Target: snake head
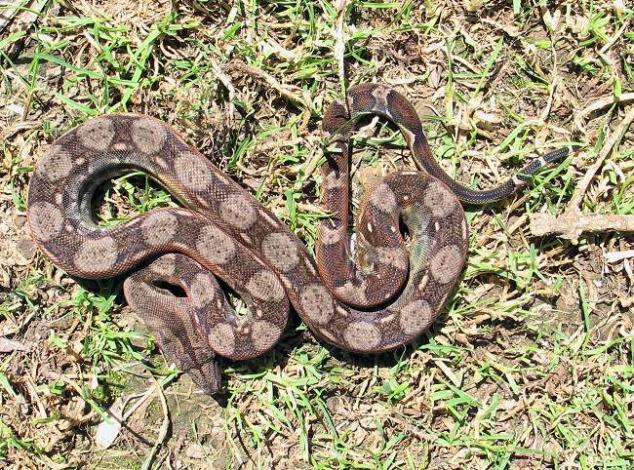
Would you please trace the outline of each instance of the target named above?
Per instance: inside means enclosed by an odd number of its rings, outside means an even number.
[[[331,139],[345,141],[347,140],[350,132],[350,117],[347,109],[342,103],[336,102],[329,107],[324,116],[322,126],[323,130]]]
[[[221,373],[213,352],[204,340],[190,324],[188,328],[182,328],[182,320],[174,316],[171,322],[165,321],[148,321],[147,313],[144,320],[164,355],[181,371],[189,375],[193,382],[207,394],[213,395],[220,389],[221,381]]]
[[[208,347],[203,348],[196,348],[187,352],[187,354],[172,358],[180,370],[188,374],[194,383],[203,390],[206,394],[211,395],[215,394],[220,389],[221,381],[221,376],[220,369],[215,359],[215,356],[210,352]],[[165,352],[166,349],[162,347]]]
[[[206,342],[200,337],[194,329],[178,327],[180,321],[175,317],[173,322],[149,322],[146,317],[145,322],[163,353],[181,371],[189,375],[193,382],[207,394],[213,395],[220,389],[221,381],[220,369],[215,359],[215,355],[210,349]]]
[[[221,374],[212,349],[195,321],[196,313],[188,297],[188,292],[174,293],[162,286],[174,284],[176,278],[162,274],[161,271],[168,271],[182,267],[184,256],[171,254],[163,256],[144,269],[138,270],[124,281],[124,293],[129,304],[147,327],[165,356],[183,372],[189,375],[194,382],[210,396],[219,390],[221,382]],[[186,276],[179,272],[182,277]]]

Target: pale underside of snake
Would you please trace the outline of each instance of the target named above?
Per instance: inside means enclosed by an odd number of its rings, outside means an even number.
[[[92,118],[58,138],[37,165],[29,184],[28,219],[32,237],[57,266],[74,276],[99,280],[130,272],[123,285],[127,301],[148,326],[166,355],[208,393],[215,393],[221,384],[215,354],[238,360],[256,357],[271,349],[279,341],[287,322],[290,304],[317,337],[340,348],[364,354],[390,350],[413,341],[433,323],[458,280],[467,252],[468,228],[460,201],[482,204],[508,196],[544,164],[565,158],[569,149],[560,149],[532,162],[515,177],[490,191],[475,191],[452,180],[433,159],[414,107],[400,94],[381,85],[366,84],[350,88],[346,104],[335,103],[326,111],[323,126],[331,144],[339,150],[328,155],[322,170],[321,201],[332,216],[320,222],[315,262],[300,240],[284,224],[245,190],[182,140],[168,125],[151,117],[134,114],[118,114]],[[358,211],[356,251],[352,257],[349,240],[349,141],[357,118],[367,114],[377,114],[392,120],[401,130],[420,170],[391,173],[367,192]],[[140,169],[170,191],[182,207],[153,210],[113,227],[98,226],[93,210],[95,191],[108,179]],[[216,278],[221,279],[244,300],[250,312],[245,316],[235,315]],[[170,286],[178,286],[186,295],[175,295]],[[407,241],[400,228],[404,225],[407,232]]]

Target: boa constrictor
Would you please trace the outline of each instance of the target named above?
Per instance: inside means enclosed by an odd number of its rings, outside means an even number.
[[[320,223],[315,262],[302,243],[279,219],[159,120],[139,114],[114,114],[91,119],[58,138],[37,165],[29,184],[28,219],[33,238],[56,265],[75,277],[97,279],[133,272],[124,282],[125,298],[153,332],[164,353],[209,394],[219,390],[220,374],[214,358],[216,354],[237,360],[258,357],[278,343],[287,322],[289,301],[312,332],[323,340],[347,351],[373,353],[390,350],[410,342],[431,326],[457,281],[467,252],[468,228],[460,202],[485,203],[507,196],[543,164],[566,157],[568,149],[557,150],[531,163],[515,177],[495,189],[477,192],[454,181],[435,163],[414,107],[398,92],[380,85],[366,84],[350,88],[346,104],[333,103],[324,117],[323,129],[338,151],[330,154],[322,168],[321,200],[332,216]],[[348,233],[349,211],[349,142],[357,117],[370,113],[386,116],[400,128],[421,170],[392,173],[365,193],[358,215],[355,257],[351,255]],[[107,180],[134,170],[142,170],[172,193],[182,207],[156,209],[113,227],[98,226],[93,212],[95,190]],[[244,300],[250,311],[243,318],[234,313],[216,278],[220,278]],[[402,234],[401,223],[407,228],[408,242]]]

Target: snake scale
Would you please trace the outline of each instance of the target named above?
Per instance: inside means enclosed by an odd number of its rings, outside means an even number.
[[[90,119],[57,138],[37,165],[29,183],[27,216],[32,237],[57,266],[75,277],[97,279],[131,273],[124,281],[124,297],[151,330],[163,352],[209,394],[220,388],[220,373],[214,357],[218,355],[237,360],[253,358],[271,349],[279,340],[286,325],[290,304],[317,337],[339,348],[360,353],[373,353],[390,350],[410,342],[431,326],[459,278],[467,252],[468,227],[460,201],[482,204],[506,197],[543,165],[564,158],[570,150],[560,149],[534,161],[513,178],[492,190],[476,191],[455,182],[434,160],[415,109],[400,93],[381,85],[365,84],[350,88],[346,103],[333,103],[324,115],[323,130],[337,151],[328,153],[322,169],[321,202],[332,216],[319,223],[315,262],[301,241],[276,217],[245,190],[187,144],[162,121],[140,114],[113,114]],[[349,142],[358,117],[374,113],[392,120],[402,132],[420,170],[394,172],[366,191],[358,211],[355,250],[352,254],[348,235],[349,215]],[[170,191],[182,207],[155,209],[116,226],[98,226],[94,214],[94,193],[106,180],[140,169]],[[248,306],[249,314],[238,317],[226,299],[217,278],[234,290]],[[400,226],[406,226],[407,242]]]

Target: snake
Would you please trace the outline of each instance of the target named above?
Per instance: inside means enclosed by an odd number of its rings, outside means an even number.
[[[469,231],[462,203],[484,204],[507,197],[528,182],[535,171],[568,155],[570,148],[559,149],[532,161],[513,177],[492,189],[475,190],[452,179],[434,159],[415,108],[403,95],[385,85],[366,83],[349,88],[345,101],[334,101],[324,114],[322,127],[327,146],[321,172],[320,202],[327,216],[318,221],[315,257],[289,228],[245,189],[188,144],[166,123],[147,115],[130,113],[108,114],[90,118],[57,138],[37,163],[30,178],[27,201],[27,221],[32,238],[53,263],[68,274],[81,279],[103,279],[124,276],[123,291],[127,302],[147,326],[165,355],[206,393],[213,394],[223,388],[217,355],[236,361],[255,358],[272,349],[283,335],[292,307],[316,338],[352,353],[381,353],[409,344],[431,327],[458,281],[467,255]],[[362,116],[380,115],[396,124],[411,151],[418,170],[393,172],[364,190],[356,216],[356,238],[352,247],[350,235],[350,167],[351,138]],[[115,225],[100,225],[95,214],[95,196],[105,181],[135,171],[143,172],[167,190],[178,203],[177,207],[156,208]],[[226,296],[229,289],[247,305],[247,314],[238,314]]]

